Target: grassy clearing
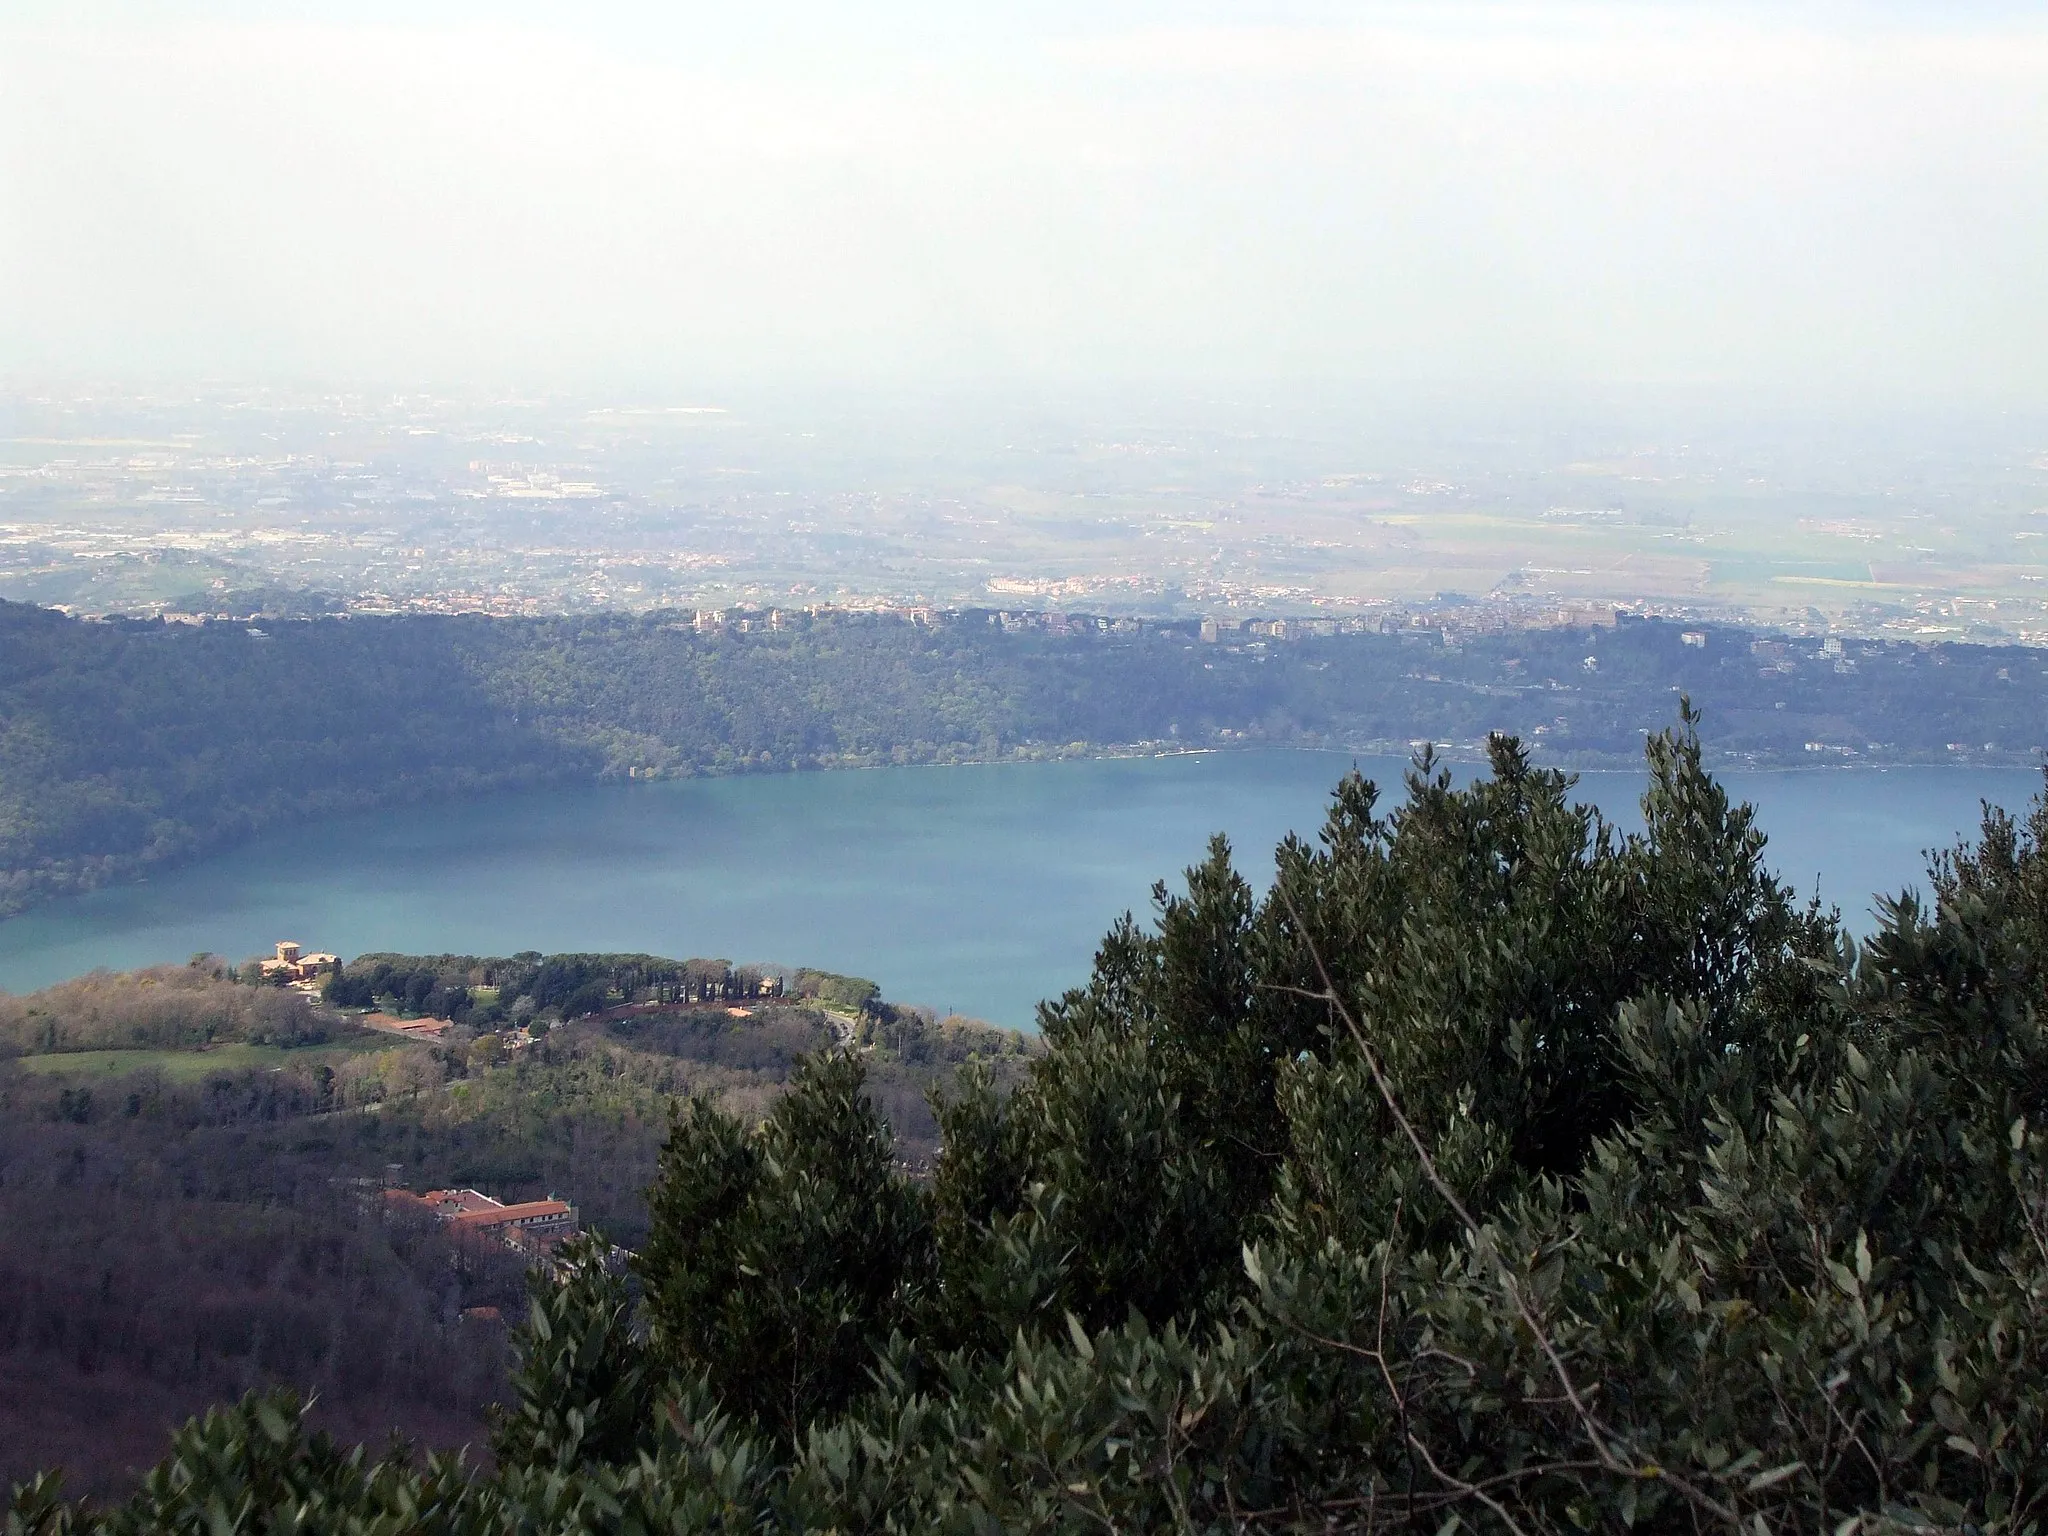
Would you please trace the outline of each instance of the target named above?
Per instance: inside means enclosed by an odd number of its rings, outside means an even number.
[[[281,1067],[291,1062],[307,1062],[369,1050],[391,1049],[403,1043],[392,1037],[369,1037],[290,1048],[227,1042],[204,1050],[144,1049],[46,1053],[16,1058],[24,1071],[71,1077],[116,1077],[153,1069],[176,1081],[196,1081],[214,1073]]]

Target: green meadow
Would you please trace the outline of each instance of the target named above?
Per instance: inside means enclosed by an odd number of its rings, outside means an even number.
[[[146,1070],[159,1071],[175,1081],[196,1081],[214,1073],[282,1067],[290,1062],[303,1062],[373,1050],[403,1048],[406,1042],[396,1037],[371,1036],[343,1041],[289,1048],[226,1042],[206,1049],[124,1049],[45,1053],[16,1058],[23,1070],[50,1076],[81,1077],[119,1077]]]

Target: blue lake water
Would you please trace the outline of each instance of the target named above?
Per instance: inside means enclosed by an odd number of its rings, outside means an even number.
[[[1289,829],[1312,833],[1350,754],[1270,751],[1134,759],[781,775],[535,792],[320,822],[131,884],[0,921],[0,987],[19,992],[92,969],[180,961],[201,949],[243,958],[286,938],[346,955],[375,950],[501,954],[519,951],[615,950],[813,965],[875,978],[890,998],[1025,1026],[1036,1001],[1084,980],[1098,938],[1121,911],[1146,908],[1152,883],[1199,860],[1212,830],[1229,833],[1244,871],[1263,885],[1274,846]],[[1868,930],[1871,893],[1920,882],[1925,853],[1976,829],[1981,798],[2020,809],[2040,782],[2029,769],[1906,768],[1724,774],[1732,793],[1757,805],[1780,875],[1842,907],[1853,928]],[[1636,824],[1640,773],[1598,773],[1583,777],[1580,792],[1625,826]],[[1355,759],[1368,775],[1398,790],[1400,760]]]

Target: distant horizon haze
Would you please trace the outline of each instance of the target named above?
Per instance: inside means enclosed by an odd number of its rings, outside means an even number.
[[[0,24],[0,376],[136,382],[226,377],[384,388],[529,388],[694,405],[783,390],[979,393],[1022,400],[1086,391],[1439,397],[1467,408],[1564,392],[1694,391],[1791,413],[2038,412],[2048,399],[2048,13],[2005,5],[1616,5],[933,7],[373,6],[167,3],[60,6],[24,0]]]

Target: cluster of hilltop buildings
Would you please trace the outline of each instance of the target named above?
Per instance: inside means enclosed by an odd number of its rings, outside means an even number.
[[[1210,616],[1099,614],[1057,608],[962,607],[915,603],[817,603],[788,607],[729,607],[662,610],[673,617],[662,627],[709,636],[787,631],[845,622],[894,621],[931,629],[983,625],[1011,633],[1135,636],[1141,634],[1173,634],[1212,641],[1255,637],[1289,640],[1356,634],[1397,633],[1419,628],[1481,633],[1511,630],[1612,626],[1619,613],[1649,613],[1648,607],[1517,596],[1479,599],[1449,594],[1417,603],[1372,598],[1338,611],[1259,619],[1234,610]],[[466,601],[446,593],[396,606],[352,605],[352,612],[488,612],[503,616],[549,611],[526,600]],[[224,615],[166,615],[169,622],[244,622]],[[991,590],[1025,595],[1041,584],[991,582]],[[1662,605],[1656,610],[1678,618],[1703,617],[1684,605]],[[263,630],[251,628],[252,637],[268,638]],[[1725,621],[1743,616],[1716,612]]]
[[[1625,611],[1612,604],[1521,600],[1506,602],[1456,598],[1409,606],[1376,601],[1344,614],[1249,618],[1232,615],[1201,618],[1112,616],[1057,609],[1018,609],[889,604],[861,606],[814,604],[801,608],[694,609],[684,627],[701,634],[777,632],[822,622],[891,620],[927,628],[986,625],[1011,633],[1038,632],[1061,636],[1171,634],[1209,642],[1261,638],[1291,641],[1340,635],[1401,633],[1420,628],[1478,633],[1523,629],[1612,627]]]

